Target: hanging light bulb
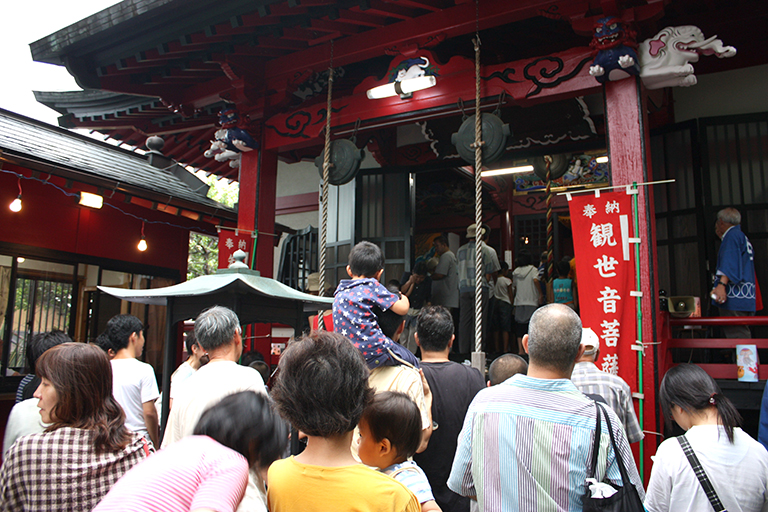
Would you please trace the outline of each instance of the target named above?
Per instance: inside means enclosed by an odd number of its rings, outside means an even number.
[[[19,192],[16,198],[9,204],[9,208],[12,212],[16,213],[22,210],[22,196],[21,179],[19,176],[18,181],[18,186]]]
[[[141,238],[137,246],[137,249],[142,252],[146,251],[148,247],[146,240],[146,238],[144,232],[144,221],[142,221]]]

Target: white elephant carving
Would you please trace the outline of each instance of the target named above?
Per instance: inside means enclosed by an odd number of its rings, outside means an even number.
[[[645,86],[649,89],[657,89],[665,87],[686,86],[696,85],[697,81],[692,63],[698,61],[700,55],[715,55],[719,58],[732,57],[736,54],[736,49],[731,46],[723,46],[722,41],[715,36],[705,39],[703,34],[699,28],[695,26],[666,27],[653,37],[642,42],[638,48],[638,55],[641,69],[640,76]]]

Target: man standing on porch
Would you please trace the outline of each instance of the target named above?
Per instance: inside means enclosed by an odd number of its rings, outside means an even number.
[[[459,338],[459,353],[466,354],[473,351],[475,346],[475,237],[481,245],[483,269],[482,294],[482,308],[483,312],[482,333],[483,340],[487,340],[488,315],[488,308],[489,296],[493,281],[500,268],[498,257],[495,250],[485,244],[489,229],[484,225],[478,227],[472,223],[467,229],[468,243],[460,247],[457,254],[458,266],[460,313]]]
[[[722,316],[751,316],[755,314],[756,308],[756,294],[754,261],[752,244],[740,228],[741,214],[735,208],[729,207],[719,211],[715,225],[715,232],[722,240],[717,259],[716,279],[710,294],[714,304],[718,307]],[[749,326],[741,325],[723,327],[723,335],[727,338],[751,338]]]

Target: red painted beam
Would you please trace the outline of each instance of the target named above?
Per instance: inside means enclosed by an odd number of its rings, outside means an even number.
[[[334,65],[341,66],[369,59],[384,54],[386,49],[401,43],[412,41],[416,37],[426,37],[444,34],[449,38],[475,31],[475,3],[466,3],[457,6],[403,21],[342,39],[335,44],[334,53]],[[498,0],[480,5],[479,20],[481,29],[493,26],[497,26],[532,17],[559,3],[551,0]],[[291,75],[310,69],[317,70],[327,66],[329,57],[329,49],[324,46],[293,53],[289,59],[272,61],[267,64],[266,75],[272,77]]]

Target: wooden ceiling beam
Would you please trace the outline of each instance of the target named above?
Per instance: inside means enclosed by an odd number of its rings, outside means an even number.
[[[431,11],[436,12],[454,5],[442,0],[383,0],[388,3],[393,2],[393,1],[402,6]]]
[[[380,0],[361,0],[359,9],[364,12],[368,12],[382,15],[403,20],[408,20],[417,17],[419,13],[417,10],[395,4],[387,3]]]
[[[337,32],[343,35],[353,35],[360,32],[360,28],[357,26],[351,26],[348,24],[343,22],[331,21],[320,19],[313,19],[309,21],[312,29],[333,33]]]
[[[386,16],[377,15],[367,12],[353,11],[346,9],[339,9],[339,18],[333,21],[342,23],[346,23],[374,28],[379,28],[386,25]]]
[[[443,35],[448,38],[475,32],[475,2],[461,4],[451,8],[384,26],[341,39],[336,42],[334,52],[334,65],[343,66],[383,55],[386,49],[404,43],[412,42],[417,38]],[[559,2],[552,0],[522,0],[508,1],[504,0],[481,5],[479,15],[480,30],[494,27],[537,16],[548,8],[557,6]],[[318,70],[327,66],[327,49],[323,47],[312,47],[302,51],[294,52],[289,59],[267,62],[265,73],[272,81],[309,69]]]
[[[308,47],[306,41],[299,41],[284,39],[273,36],[262,36],[258,38],[258,45],[263,48],[282,49],[291,51],[302,50]]]

